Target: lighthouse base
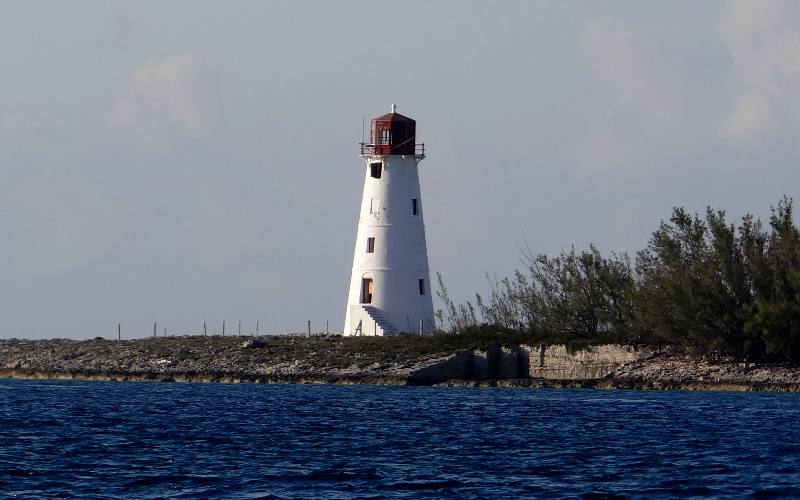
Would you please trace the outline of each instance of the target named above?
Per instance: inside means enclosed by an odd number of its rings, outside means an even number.
[[[388,336],[404,334],[431,334],[434,330],[434,326],[433,320],[423,321],[415,328],[409,326],[402,330],[398,328],[389,321],[385,312],[378,308],[370,305],[360,304],[362,305],[352,305],[348,308],[348,312],[343,333],[346,336]]]
[[[344,335],[359,336],[380,336],[395,335],[400,333],[384,316],[380,310],[372,306],[366,305],[354,305],[349,308],[348,323],[345,327]]]

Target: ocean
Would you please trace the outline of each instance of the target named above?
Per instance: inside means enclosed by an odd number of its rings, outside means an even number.
[[[0,380],[0,497],[37,498],[384,498],[633,497],[783,497],[800,495],[800,394],[611,391],[546,389],[389,387],[309,385],[246,385]]]

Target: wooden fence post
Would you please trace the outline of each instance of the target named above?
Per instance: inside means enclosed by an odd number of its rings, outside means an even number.
[[[118,340],[121,340],[121,323],[118,323]]]
[[[207,328],[206,321],[203,322],[204,336],[207,336]]]
[[[222,330],[222,335],[224,338],[225,334],[225,328],[226,324],[224,320],[223,319]]]

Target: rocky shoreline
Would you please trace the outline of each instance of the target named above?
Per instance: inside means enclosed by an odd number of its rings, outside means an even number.
[[[0,377],[42,380],[145,381],[285,384],[348,384],[415,385],[445,387],[506,387],[785,392],[800,392],[800,367],[780,365],[749,365],[723,360],[710,361],[692,358],[669,347],[602,345],[573,350],[561,345],[525,345],[499,336],[495,338],[450,336],[367,338],[276,336],[254,338],[189,336],[115,341],[99,339],[79,341],[61,339],[45,340],[0,339]]]

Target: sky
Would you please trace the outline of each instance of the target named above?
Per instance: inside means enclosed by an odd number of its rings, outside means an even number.
[[[676,205],[700,213],[709,205],[737,219],[749,212],[765,219],[782,195],[800,196],[800,3],[776,1],[503,1],[306,2],[302,1],[52,1],[4,0],[0,28],[0,338],[115,337],[118,322],[125,338],[151,335],[154,320],[171,334],[199,333],[205,320],[210,332],[234,331],[240,319],[247,334],[259,319],[261,333],[303,332],[309,319],[315,329],[342,329],[364,172],[358,153],[363,121],[388,112],[391,104],[417,121],[418,138],[429,154],[420,167],[431,273],[441,273],[454,300],[466,300],[487,289],[486,274],[507,275],[520,266],[520,247],[525,241],[534,253],[552,254],[571,247],[634,252]]]

